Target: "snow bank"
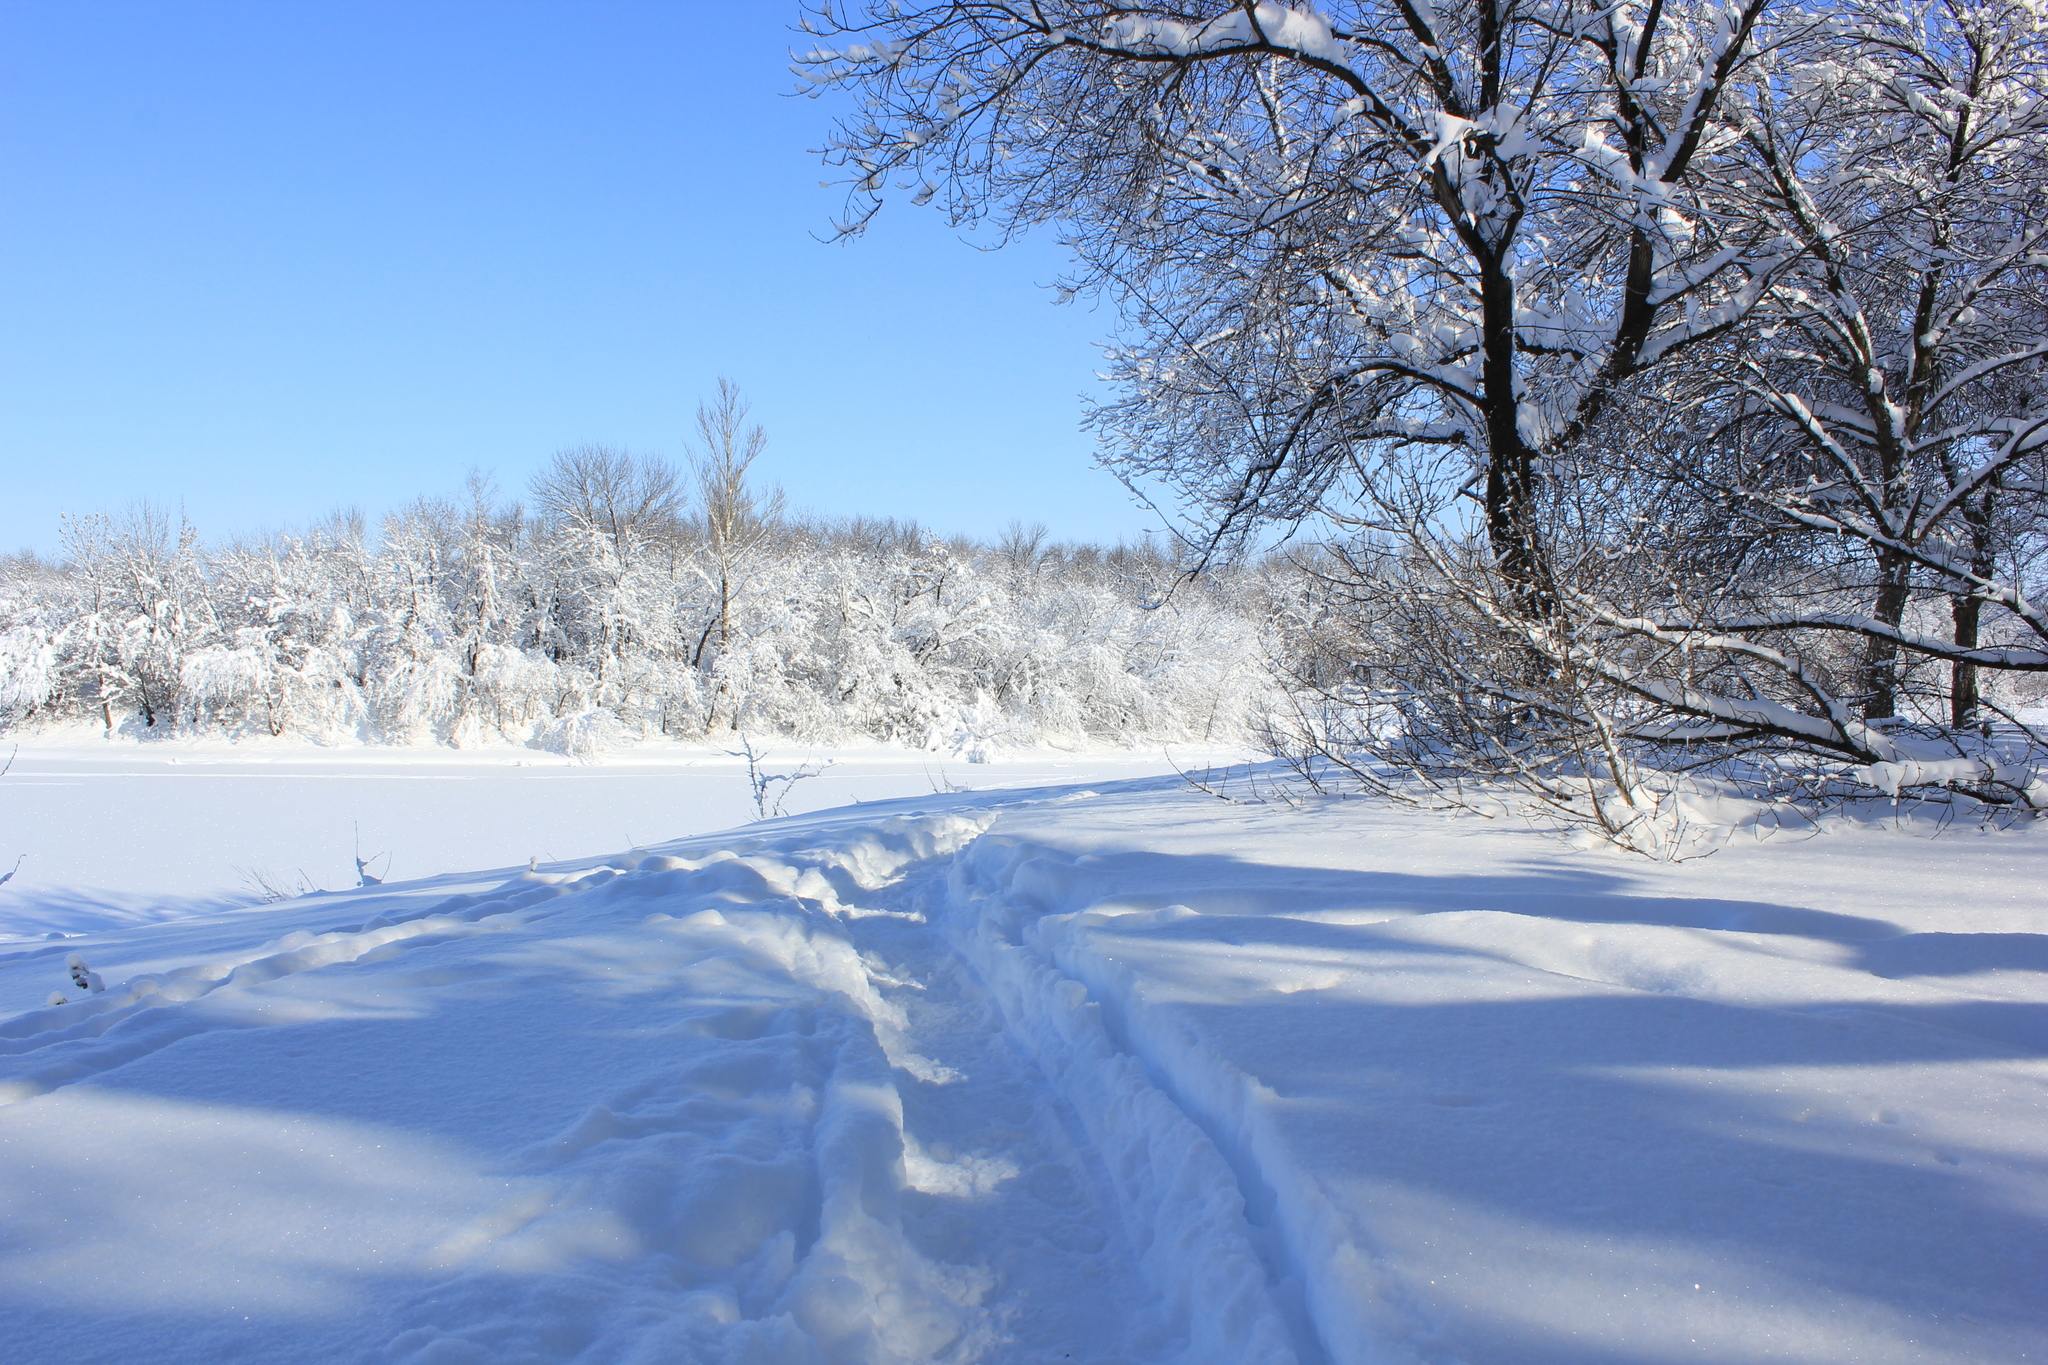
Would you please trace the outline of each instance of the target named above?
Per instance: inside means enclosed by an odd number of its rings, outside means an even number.
[[[507,1343],[556,1341],[552,1359],[608,1341],[692,1358],[908,1362],[934,1359],[968,1328],[984,1277],[927,1263],[904,1242],[893,1207],[903,1182],[901,1108],[882,1036],[896,1025],[827,907],[976,832],[974,821],[945,818],[867,826],[812,852],[648,855],[573,874],[528,872],[490,890],[409,904],[397,897],[345,901],[252,919],[334,920],[359,903],[377,912],[341,926],[294,928],[280,937],[166,971],[134,973],[99,996],[15,1015],[0,1026],[8,1078],[0,1090],[0,1204],[25,1232],[0,1259],[0,1290],[20,1305],[34,1358],[61,1355],[63,1310],[92,1309],[98,1340],[155,1360],[179,1355],[151,1318],[169,1307],[253,1307],[289,1318],[301,1307],[345,1337],[383,1329],[387,1358],[424,1361],[521,1358]],[[560,1034],[583,1043],[570,1067],[617,1063],[617,1048],[588,1051],[611,1028],[640,1036],[641,1071],[607,1097],[491,1162],[476,1151],[480,1114],[456,1145],[262,1105],[193,1102],[192,1089],[274,1090],[279,1078],[247,1063],[242,1036],[299,1031],[344,1018],[412,1017],[415,1047],[442,1047],[428,1016],[509,971],[541,1018],[512,1052],[468,1057],[477,1070],[560,1111],[568,1086],[533,1054],[562,1053]],[[231,1060],[174,1086],[170,1100],[138,1097],[130,1086],[211,1042]],[[229,1289],[279,1240],[296,1244],[245,1292]],[[255,1166],[203,1156],[207,1125]],[[83,1185],[89,1217],[38,1216]],[[418,1283],[410,1304],[377,1303],[383,1280]],[[368,1189],[371,1208],[350,1213],[338,1238],[311,1223],[354,1207]],[[285,1150],[307,1139],[337,1151],[323,1162]],[[438,1192],[404,1213],[393,1196],[425,1186]],[[217,1248],[189,1259],[175,1229]],[[369,968],[367,995],[333,972]],[[306,1202],[272,1227],[294,1184]],[[186,1214],[196,1185],[209,1211]],[[119,1071],[123,1085],[81,1085]]]

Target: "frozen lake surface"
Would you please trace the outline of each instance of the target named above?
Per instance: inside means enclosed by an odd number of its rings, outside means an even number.
[[[23,742],[0,788],[0,872],[22,857],[20,872],[0,893],[0,933],[55,930],[162,917],[256,899],[255,872],[278,884],[335,890],[354,887],[357,848],[385,881],[592,857],[743,824],[757,818],[745,760],[708,746],[648,745],[591,765],[528,749],[320,748],[294,743],[88,742]],[[981,763],[878,746],[844,749],[765,744],[763,771],[788,772],[808,761],[829,768],[787,789],[788,814],[960,788],[1022,787],[1164,774],[1180,766],[1241,758],[1235,750],[1032,752]]]

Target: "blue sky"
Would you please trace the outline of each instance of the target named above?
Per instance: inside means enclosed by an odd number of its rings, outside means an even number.
[[[938,529],[990,535],[1012,519],[1045,521],[1061,538],[1118,539],[1157,524],[1102,470],[1077,423],[1111,320],[1043,290],[1062,260],[1051,238],[978,252],[932,212],[895,204],[861,242],[821,244],[839,198],[814,155],[836,104],[787,96],[794,3],[460,0],[304,2],[0,0],[0,548],[55,549],[59,513],[120,509],[144,497],[184,508],[208,536],[291,528],[341,504],[379,512],[423,493],[454,492],[472,466],[491,470],[510,494],[558,447],[594,441],[679,457],[696,403],[723,374],[741,384],[772,441],[760,470],[811,511],[916,517]]]

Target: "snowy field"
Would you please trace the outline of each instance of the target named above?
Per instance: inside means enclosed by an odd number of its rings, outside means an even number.
[[[1228,805],[1186,789],[1154,756],[1069,756],[973,767],[870,752],[797,789],[791,819],[712,834],[751,815],[742,768],[698,753],[591,768],[513,768],[510,756],[26,750],[5,783],[4,840],[28,854],[0,953],[0,1274],[7,1360],[522,1362],[1493,1362],[2011,1362],[2048,1357],[2048,833],[1844,828],[1807,840],[1746,841],[1676,868],[1589,851],[1483,820],[1446,821],[1349,802]],[[354,820],[367,851],[394,850],[392,884],[227,909],[239,863],[346,885]],[[73,953],[105,984],[89,994],[67,978]]]
[[[25,854],[17,877],[0,891],[0,934],[76,930],[246,904],[262,897],[252,873],[283,887],[355,887],[357,849],[385,881],[607,855],[656,841],[726,829],[756,818],[746,761],[721,747],[648,744],[591,765],[528,748],[322,748],[289,740],[272,744],[210,740],[111,744],[83,731],[69,742],[30,739],[0,748],[0,763],[15,757],[0,786],[0,873]],[[790,813],[947,790],[1149,776],[1244,756],[1228,749],[1003,753],[984,763],[887,747],[836,749],[762,744],[764,774],[816,768],[819,775],[771,791]]]

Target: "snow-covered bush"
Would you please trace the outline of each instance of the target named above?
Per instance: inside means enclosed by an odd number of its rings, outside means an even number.
[[[543,723],[537,730],[532,741],[534,747],[554,751],[581,761],[591,761],[631,743],[632,736],[614,713],[604,708],[593,708]]]
[[[75,562],[0,564],[0,725],[83,718],[158,734],[175,726],[226,734],[466,747],[522,742],[589,761],[650,736],[715,740],[745,732],[820,742],[876,740],[967,755],[1032,744],[1236,739],[1265,702],[1257,590],[1246,573],[1183,585],[1172,562],[1148,549],[1035,544],[1026,556],[889,522],[801,523],[775,516],[770,500],[729,508],[717,535],[632,456],[570,451],[549,474],[542,518],[498,506],[481,483],[462,502],[423,498],[389,517],[374,545],[360,524],[331,523],[299,536],[206,549],[191,531],[140,537],[103,518],[74,523]]]

